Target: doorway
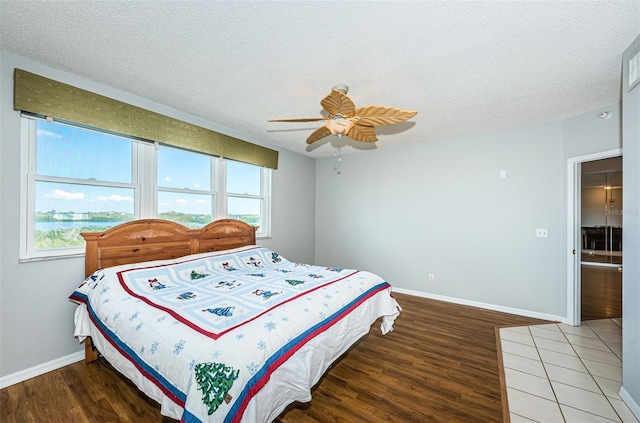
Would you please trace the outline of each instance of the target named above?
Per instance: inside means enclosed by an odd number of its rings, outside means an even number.
[[[611,318],[620,318],[622,314],[622,212],[623,208],[622,185],[622,156],[606,158],[581,163],[580,228],[582,237],[580,247],[580,267],[581,293],[580,297],[581,321]]]
[[[567,243],[569,248],[567,266],[567,323],[576,326],[580,325],[583,318],[583,289],[585,293],[585,309],[590,320],[600,315],[600,311],[590,311],[600,307],[606,310],[602,314],[618,314],[615,304],[621,300],[622,243],[621,239],[622,215],[621,148],[604,152],[569,159],[567,171],[568,212]],[[600,202],[594,211],[587,210],[583,216],[582,204],[583,196],[583,176],[585,181],[585,189],[593,191],[585,191],[585,196],[593,195],[598,200],[585,198],[585,203]],[[596,181],[603,181],[599,189],[595,189]],[[605,298],[604,292],[609,292],[609,300]],[[613,184],[620,175],[619,185]],[[621,173],[613,175],[617,170]],[[614,167],[619,163],[619,168]]]

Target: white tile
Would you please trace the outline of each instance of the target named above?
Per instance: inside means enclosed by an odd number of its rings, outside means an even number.
[[[604,394],[608,397],[616,399],[620,399],[619,394],[621,383],[617,381],[600,377],[601,376],[592,376]]]
[[[500,340],[506,340],[523,344],[533,346],[535,346],[532,336],[529,333],[525,334],[518,332],[510,331],[506,331],[500,330]]]
[[[503,332],[501,331],[515,332],[523,334],[530,335],[529,327],[527,326],[514,326],[512,327],[504,327],[499,329],[501,334]]]
[[[598,339],[589,338],[571,334],[566,334],[566,337],[570,344],[575,346],[576,345],[590,348],[597,349],[604,351],[610,351],[610,348],[602,340]]]
[[[550,323],[552,324],[545,324],[528,326],[530,330],[543,329],[553,331],[560,331],[558,324],[554,323]]]
[[[564,384],[558,382],[552,381],[553,388],[559,403],[581,410],[586,411],[599,416],[613,420],[619,419],[617,414],[607,399],[602,395]]]
[[[613,422],[640,423],[618,395],[622,379],[621,358],[622,354],[621,333],[621,320],[604,319],[595,321],[588,321],[577,327],[561,324],[536,325],[527,327],[500,328],[502,359],[507,390],[510,418],[513,423],[529,423],[533,422],[596,423]],[[530,340],[534,341],[535,347],[530,345]]]
[[[621,327],[617,325],[609,319],[599,320],[586,321],[586,323],[594,332],[600,336],[602,333],[606,333],[621,334]]]
[[[623,423],[639,423],[639,421],[630,410],[626,404],[622,400],[610,399],[611,404],[618,414],[621,419]]]
[[[601,362],[594,361],[586,359],[582,359],[582,362],[589,372],[594,376],[598,376],[620,382],[622,382],[622,368],[619,366],[606,364]]]
[[[603,393],[590,374],[581,372],[563,367],[557,366],[550,364],[545,364],[545,368],[547,372],[548,376],[551,381],[556,381],[568,385],[584,389],[599,394]]]
[[[528,373],[536,376],[543,377],[547,376],[544,368],[541,361],[539,359],[535,360],[517,355],[511,353],[503,352],[502,357],[504,367]]]
[[[564,421],[558,403],[520,391],[511,388],[507,388],[508,402],[510,412],[538,422],[553,423],[564,423]]]
[[[536,326],[531,327],[531,332],[533,336],[541,338],[550,339],[562,342],[566,342],[565,335],[561,331],[557,330],[550,330],[542,328]]]
[[[534,340],[538,349],[543,349],[574,356],[577,354],[572,347],[567,341],[561,342],[554,340],[539,337],[534,335]]]
[[[539,359],[538,350],[534,347],[506,340],[501,340],[501,348],[503,352],[507,352],[529,358],[534,359]]]
[[[606,341],[604,342],[611,351],[619,357],[622,357],[622,344],[620,343],[610,341]]]
[[[578,355],[582,359],[586,359],[612,365],[622,366],[621,360],[611,351],[603,351],[584,347],[576,345],[573,348]]]
[[[576,326],[572,326],[564,324],[558,324],[558,328],[559,327],[563,333],[568,334],[591,338],[598,338],[594,331],[586,325]]]
[[[520,416],[514,413],[510,413],[510,422],[513,423],[538,423],[534,420],[532,420],[522,416]]]
[[[576,356],[572,356],[548,350],[541,349],[539,352],[541,358],[544,364],[548,363],[551,364],[564,367],[583,372],[588,373],[588,371],[583,364],[583,362]]]
[[[599,319],[587,320],[583,322],[591,326],[595,325],[614,326],[619,326],[614,322],[612,318],[606,318],[602,319]]]
[[[609,341],[619,343],[623,342],[622,341],[622,336],[621,332],[619,333],[604,332],[600,332],[597,334],[599,338],[606,342]]]
[[[515,389],[550,400],[557,401],[548,379],[511,369],[505,369],[505,377],[507,386],[511,388]]]
[[[620,422],[620,420],[612,420],[601,417],[594,414],[583,411],[561,404],[560,407],[564,416],[566,423],[610,423],[614,421]]]

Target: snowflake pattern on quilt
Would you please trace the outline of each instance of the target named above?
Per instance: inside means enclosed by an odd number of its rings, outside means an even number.
[[[128,269],[117,272],[122,287],[134,297],[141,299],[150,306],[166,311],[178,320],[214,339],[291,300],[323,287],[328,286],[358,272],[338,268],[306,265],[291,262],[265,248],[255,247],[240,253],[217,255],[182,261],[175,264],[136,269]]]

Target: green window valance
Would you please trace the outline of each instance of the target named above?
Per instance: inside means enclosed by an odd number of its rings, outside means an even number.
[[[273,150],[182,121],[53,80],[16,68],[14,72],[14,109],[95,128],[140,139],[152,141],[172,146],[257,165],[277,169],[278,163],[278,151]]]

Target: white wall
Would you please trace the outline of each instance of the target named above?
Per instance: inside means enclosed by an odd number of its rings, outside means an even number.
[[[0,78],[0,110],[1,118],[0,141],[0,181],[1,185],[0,224],[0,378],[78,353],[82,347],[72,338],[74,306],[66,300],[74,288],[82,282],[84,274],[84,258],[79,258],[19,263],[20,137],[20,113],[13,110],[13,68],[18,67],[31,72],[180,119],[259,144],[260,140],[253,140],[216,125],[120,91],[103,86],[70,74],[58,71],[5,51],[1,51]],[[290,259],[303,262],[312,262],[314,258],[315,184],[315,161],[311,158],[280,149],[279,169],[273,172],[272,239],[260,240],[258,244],[274,249]]]
[[[437,295],[561,316],[566,302],[562,253],[563,227],[563,185],[562,126],[559,121],[547,124],[409,145],[343,157],[341,175],[333,174],[331,158],[317,164],[316,259],[320,262],[342,261],[342,266],[370,268],[384,276],[394,287]],[[548,228],[549,238],[535,238],[535,228]],[[427,282],[430,273],[435,274],[435,282]],[[500,179],[500,170],[506,170],[506,178]]]
[[[395,287],[436,297],[445,297],[520,311],[533,315],[567,318],[566,239],[566,162],[569,157],[620,148],[619,119],[599,120],[594,111],[564,121],[384,149],[342,157],[340,175],[334,172],[334,158],[319,160],[317,166],[316,229],[316,262],[368,269],[380,274]],[[548,228],[549,238],[535,238],[536,228]],[[607,107],[619,116],[619,107],[615,104]],[[428,274],[435,274],[435,282],[428,282]],[[500,179],[500,170],[506,170],[506,179]]]
[[[623,188],[625,198],[623,236],[623,357],[623,386],[620,394],[632,408],[636,416],[640,419],[640,83],[631,91],[627,91],[628,71],[627,62],[631,55],[640,50],[640,37],[639,35],[623,54],[623,123],[622,127],[623,149]]]

